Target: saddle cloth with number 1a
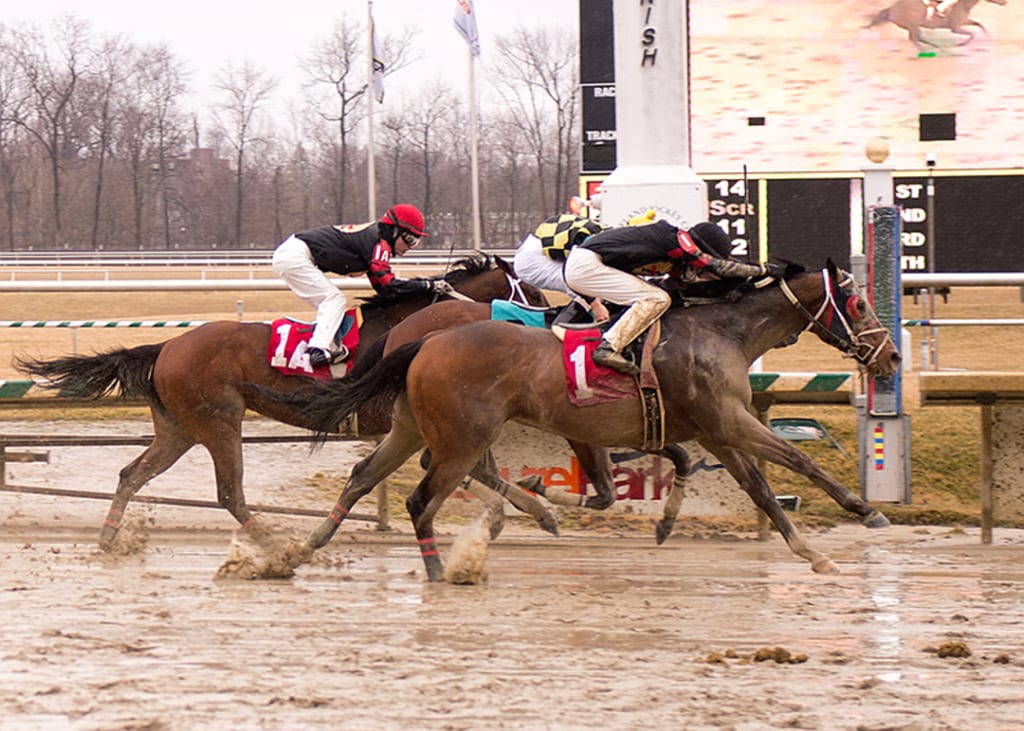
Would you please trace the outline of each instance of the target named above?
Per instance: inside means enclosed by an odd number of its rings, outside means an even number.
[[[314,367],[309,364],[308,343],[314,327],[314,323],[301,321],[290,318],[281,318],[271,323],[271,335],[267,351],[267,360],[270,365],[285,375],[298,375],[323,379],[330,379],[335,375],[329,365]],[[344,365],[344,373],[348,372],[354,361],[354,355],[359,342],[359,333],[362,322],[361,310],[357,307],[347,310],[339,330],[341,341],[352,355],[344,363],[334,367],[340,372]]]

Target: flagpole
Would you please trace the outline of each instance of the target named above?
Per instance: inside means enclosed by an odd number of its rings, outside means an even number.
[[[376,210],[375,189],[376,178],[375,167],[374,128],[374,29],[372,11],[372,0],[368,0],[367,4],[368,14],[368,70],[366,91],[367,107],[367,166],[368,188],[368,203],[369,219],[374,220],[377,216]]]
[[[481,219],[479,185],[478,143],[478,119],[476,93],[475,66],[475,58],[472,47],[469,47],[469,86],[470,120],[471,165],[472,197],[473,243],[475,251],[479,252],[481,248]]]

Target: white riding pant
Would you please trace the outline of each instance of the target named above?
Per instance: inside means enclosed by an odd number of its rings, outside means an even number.
[[[522,281],[541,289],[573,295],[566,283],[563,273],[562,263],[553,260],[543,252],[541,240],[532,234],[528,234],[519,245],[514,257],[513,266],[517,275]]]
[[[333,341],[341,325],[348,302],[343,292],[334,285],[323,271],[315,266],[308,244],[294,236],[290,236],[275,249],[272,259],[272,267],[299,298],[316,308],[315,328],[309,342],[309,347],[329,351],[333,349]]]
[[[570,251],[565,264],[565,281],[574,292],[622,305],[629,305],[630,309],[605,333],[604,337],[617,353],[635,339],[664,313],[672,302],[668,292],[630,273],[605,265],[598,254],[586,248],[574,247]]]

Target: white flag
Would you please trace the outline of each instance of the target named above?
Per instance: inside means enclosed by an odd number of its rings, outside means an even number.
[[[373,94],[374,98],[378,103],[382,103],[384,96],[384,76],[385,68],[383,60],[379,40],[376,31],[375,24],[371,17],[372,49],[372,65],[373,71],[372,76]]]
[[[454,24],[456,29],[464,38],[470,46],[473,56],[480,56],[479,37],[474,9],[472,0],[456,0],[456,6],[454,16]]]

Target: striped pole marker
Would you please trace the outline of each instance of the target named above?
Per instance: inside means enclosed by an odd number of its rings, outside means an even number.
[[[817,392],[833,392],[850,390],[852,386],[852,374],[841,372],[827,372],[823,373],[803,372],[790,372],[786,373],[749,373],[750,382],[752,390],[756,392],[788,391]]]
[[[206,324],[210,321],[184,321],[162,320],[124,321],[96,320],[84,321],[14,321],[0,320],[0,327],[9,328],[147,328],[177,328],[196,327]]]

